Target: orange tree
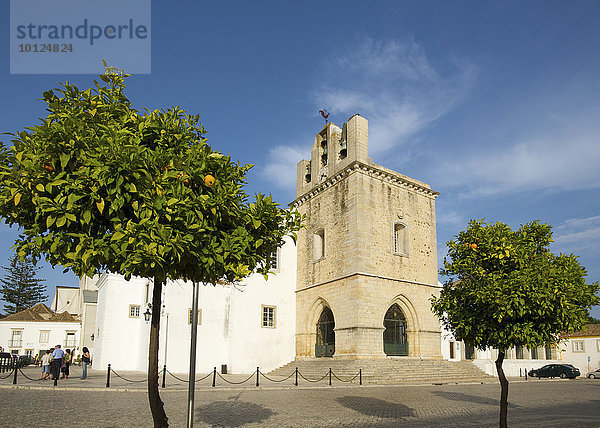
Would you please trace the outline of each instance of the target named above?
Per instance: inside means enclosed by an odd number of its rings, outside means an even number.
[[[220,280],[235,281],[254,271],[267,275],[271,264],[271,255],[287,235],[293,237],[302,224],[298,214],[281,208],[269,197],[258,194],[251,203],[244,190],[245,176],[250,166],[232,162],[229,157],[212,150],[207,143],[198,116],[189,115],[178,108],[140,112],[134,109],[124,93],[126,73],[109,67],[92,88],[82,90],[67,82],[59,89],[42,94],[49,113],[40,123],[14,135],[11,148],[0,153],[0,213],[8,224],[19,226],[21,233],[14,246],[21,257],[45,258],[50,264],[62,266],[80,276],[106,271],[122,274],[127,280],[133,275],[154,279],[149,352],[148,383],[149,400],[155,426],[168,426],[167,419],[158,391],[158,343],[162,287],[168,279],[182,279],[213,284]]]
[[[513,346],[533,347],[556,344],[559,332],[579,330],[586,322],[588,315],[587,309],[598,303],[598,283],[589,284],[585,282],[586,271],[579,263],[574,255],[554,254],[547,249],[552,240],[551,226],[534,221],[513,231],[507,224],[471,220],[466,230],[447,243],[448,255],[440,272],[447,279],[438,298],[432,298],[432,308],[447,329],[455,334],[455,338],[480,349],[491,348],[499,349],[496,366],[501,386],[500,415],[500,427],[506,427],[507,417],[508,382],[501,367],[507,350]]]

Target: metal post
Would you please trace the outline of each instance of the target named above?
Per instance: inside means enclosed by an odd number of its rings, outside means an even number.
[[[329,385],[332,385],[332,370],[330,367],[329,372]]]
[[[298,386],[298,367],[296,367],[295,372],[295,386]]]
[[[520,368],[519,371],[520,371],[520,375],[518,376],[523,377],[522,370],[522,368]]]
[[[259,385],[259,367],[257,367],[256,372],[256,387],[260,386]]]
[[[212,387],[215,387],[216,385],[216,366],[215,368],[214,366],[213,375]]]
[[[162,388],[165,388],[166,384],[166,363],[163,367],[163,373],[162,384]]]
[[[106,386],[107,388],[110,387],[110,378],[111,364],[108,364],[107,371],[107,375]]]
[[[193,291],[191,325],[190,356],[188,383],[188,395],[187,428],[193,428],[193,410],[195,387],[196,354],[197,334],[198,315],[199,283],[195,281],[193,283]]]
[[[14,371],[13,384],[16,385],[17,383],[17,375],[18,367],[16,363],[15,363],[14,367]]]
[[[362,368],[360,368],[359,371],[359,385],[362,385]]]
[[[525,367],[525,380],[527,380],[527,370]]]

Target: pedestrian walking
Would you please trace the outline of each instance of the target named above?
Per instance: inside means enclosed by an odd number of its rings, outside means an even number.
[[[60,344],[56,345],[52,354],[52,364],[51,368],[52,374],[52,380],[58,380],[60,375],[60,370],[62,365],[63,359],[65,353],[61,348]]]
[[[51,351],[47,349],[41,359],[41,374],[39,379],[44,380],[49,379],[50,375]]]
[[[91,360],[89,351],[87,347],[83,347],[82,351],[82,360],[81,358],[82,364],[82,368],[83,372],[81,378],[82,379],[86,379],[87,377],[87,367]]]

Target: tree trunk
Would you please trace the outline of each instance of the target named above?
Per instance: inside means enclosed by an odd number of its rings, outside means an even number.
[[[505,355],[505,353],[503,350],[499,350],[498,357],[495,362],[501,387],[500,412],[499,428],[507,428],[507,418],[508,396],[508,391],[509,383],[504,373],[502,366]]]
[[[164,409],[164,404],[160,398],[159,391],[158,360],[160,320],[163,279],[155,277],[154,279],[150,336],[149,347],[148,382],[148,397],[155,428],[163,428],[168,427],[168,419]]]

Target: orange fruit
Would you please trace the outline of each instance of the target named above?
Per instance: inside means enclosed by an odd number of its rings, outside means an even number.
[[[470,245],[471,249],[476,249],[477,248],[477,244],[474,243]]]
[[[204,181],[205,185],[210,186],[211,186],[215,183],[215,179],[212,175],[208,174],[207,174],[204,179]]]
[[[50,172],[53,172],[54,171],[54,167],[50,164],[46,163],[43,165],[46,170]]]

